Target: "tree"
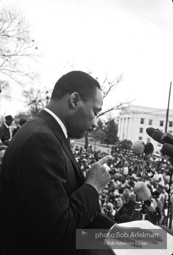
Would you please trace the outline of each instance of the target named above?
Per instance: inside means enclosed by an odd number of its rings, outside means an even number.
[[[122,149],[130,150],[132,147],[132,142],[130,140],[124,139],[126,140],[121,141],[117,144],[117,148]]]
[[[8,82],[4,80],[0,80],[0,94],[3,90],[4,91],[4,95],[2,95],[8,99],[9,99],[9,83]]]
[[[109,118],[107,122],[104,124],[106,124],[104,130],[104,137],[103,142],[107,144],[107,146],[110,144],[115,144],[118,140],[117,134],[118,130],[118,126],[115,122],[114,119]]]
[[[18,124],[18,123],[21,118],[26,118],[24,119],[29,120],[31,117],[32,119],[32,117],[31,113],[25,112],[21,112],[15,115],[15,123]]]
[[[37,47],[34,40],[30,38],[29,26],[24,18],[20,16],[20,15],[17,11],[8,9],[2,9],[0,12],[0,71],[0,80],[10,79],[18,83],[23,85],[26,81],[34,79],[36,76],[35,72],[31,71],[31,67],[33,64],[33,62],[36,58],[36,53]]]
[[[103,139],[104,135],[104,130],[103,132],[104,127],[104,123],[99,119],[97,123],[96,129],[95,127],[90,133],[91,137],[94,138],[94,148],[96,145],[97,141],[99,141]]]
[[[115,78],[116,79],[110,80],[109,81],[108,76],[106,73],[102,82],[100,82],[103,93],[103,101],[106,98],[108,98],[110,93],[117,88],[122,79],[122,74]],[[105,109],[99,113],[97,117],[100,118],[100,117],[109,113],[115,111],[119,110],[127,106],[132,102],[130,101],[124,101],[126,102],[121,102],[116,105],[111,106]],[[87,150],[88,144],[88,132],[86,132],[85,137],[85,147]],[[92,75],[92,71],[88,70],[88,74]],[[96,80],[98,80],[98,77],[96,77]]]
[[[49,91],[45,89],[43,92],[39,89],[30,88],[30,90],[24,90],[23,93],[24,97],[28,100],[28,104],[30,111],[32,115],[35,115],[48,104],[50,98],[49,93]]]
[[[95,139],[95,145],[97,141],[100,141],[100,143],[106,143],[107,145],[111,144],[115,144],[118,140],[117,133],[118,129],[118,125],[115,123],[114,119],[110,118],[105,122],[105,123],[99,119],[99,122],[98,120],[97,125],[92,132],[90,132],[91,137]]]

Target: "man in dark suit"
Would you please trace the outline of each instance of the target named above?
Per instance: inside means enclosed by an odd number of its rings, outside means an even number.
[[[115,222],[120,223],[128,222],[131,221],[129,214],[127,210],[124,206],[123,198],[122,195],[116,195],[115,198],[115,213],[114,218]]]
[[[47,107],[21,127],[19,131],[14,136],[5,153],[3,160],[0,178],[0,250],[3,255],[36,255],[40,254],[55,255],[78,254],[78,250],[76,250],[76,229],[103,228],[110,228],[114,223],[111,219],[101,214],[100,211],[98,195],[109,182],[111,178],[103,164],[111,157],[108,157],[96,163],[89,169],[85,179],[73,155],[70,147],[68,138],[79,138],[83,137],[86,131],[92,129],[95,125],[95,120],[96,116],[101,110],[103,101],[102,94],[99,83],[89,75],[83,72],[77,71],[73,71],[61,77],[56,83],[52,93],[51,99]]]
[[[7,115],[6,117],[5,115],[5,121],[0,127],[0,138],[3,144],[7,146],[8,146],[11,140],[10,126],[11,126],[14,120],[12,116],[11,115]]]

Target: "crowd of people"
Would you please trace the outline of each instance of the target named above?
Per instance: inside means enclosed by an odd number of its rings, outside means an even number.
[[[111,181],[102,191],[99,195],[99,199],[102,212],[106,213],[106,215],[118,223],[128,222],[134,220],[141,219],[143,212],[145,218],[156,224],[166,224],[166,220],[168,213],[168,203],[173,204],[173,180],[170,182],[171,171],[173,171],[172,166],[166,158],[161,161],[154,155],[149,161],[152,176],[149,175],[147,169],[148,165],[144,165],[144,161],[142,155],[138,155],[131,150],[122,150],[113,148],[111,152],[114,159],[107,162],[111,176]],[[80,168],[83,172],[84,176],[86,176],[87,172],[94,163],[108,154],[99,150],[93,150],[92,145],[89,146],[87,150],[82,146],[77,145],[72,139],[70,142],[72,151]],[[4,122],[0,127],[0,136],[1,140],[0,149],[0,164],[1,166],[4,153],[12,138],[21,127],[21,126],[28,121],[24,118],[19,119],[17,124],[13,125],[14,119],[11,115],[7,115]],[[142,179],[145,182],[151,193],[154,201],[156,205],[157,217],[145,207],[145,212],[142,208],[142,203],[134,192],[135,183],[136,183]],[[141,173],[145,171],[145,177]],[[172,214],[173,212],[173,205],[172,207]],[[170,195],[170,201],[168,200]],[[144,166],[146,169],[143,170]]]
[[[114,230],[124,234],[124,228],[120,225],[115,223],[125,222],[140,219],[142,212],[146,212],[146,217],[155,224],[163,224],[165,219],[165,208],[169,207],[167,203],[172,191],[169,181],[171,166],[166,160],[162,162],[152,159],[146,161],[146,172],[143,167],[143,158],[139,155],[135,155],[130,151],[118,151],[108,155],[100,151],[93,151],[91,145],[87,151],[69,142],[85,136],[86,131],[91,131],[96,125],[96,117],[102,109],[103,101],[103,96],[99,82],[84,71],[72,71],[62,76],[55,84],[49,103],[34,117],[19,126],[14,134],[10,133],[10,127],[14,121],[13,117],[9,115],[5,117],[5,121],[0,128],[0,138],[2,142],[1,146],[6,146],[0,171],[0,255],[29,255],[46,254],[53,255],[57,254],[64,255],[70,254],[75,255],[108,255],[112,252],[108,249],[103,251],[88,230],[94,230],[101,229],[105,233],[114,226]],[[143,179],[152,193],[152,202],[156,204],[156,211],[147,210],[143,203],[139,200],[134,191],[135,183]],[[134,227],[127,227],[128,232],[148,233],[148,230],[140,229],[134,225]],[[86,235],[96,246],[97,250],[92,251],[90,242],[86,245]],[[155,243],[162,242],[160,238],[154,237],[147,242]],[[100,240],[101,248],[105,247],[104,240]],[[136,236],[135,241],[141,240],[141,236]],[[76,234],[77,229],[80,233],[80,238]],[[84,246],[77,247],[81,242]],[[133,240],[130,236],[129,241]]]
[[[168,159],[162,160],[162,162],[155,156],[150,158],[151,172],[154,173],[151,177],[146,170],[144,179],[142,175],[144,164],[143,156],[135,154],[132,150],[121,150],[113,148],[111,152],[113,159],[108,162],[109,172],[111,175],[111,181],[102,191],[99,195],[99,199],[102,212],[112,219],[117,223],[121,223],[139,219],[141,219],[143,212],[145,218],[156,224],[166,224],[166,220],[168,213],[168,204],[169,202],[173,205],[173,181],[170,182],[171,171],[173,171],[172,167]],[[92,149],[92,145],[86,150],[84,146],[80,146],[72,140],[71,143],[71,149],[85,177],[87,172],[95,162],[107,155],[107,153]],[[11,115],[7,115],[4,122],[0,128],[0,136],[1,140],[0,149],[0,165],[1,165],[4,153],[12,138],[21,127],[21,126],[28,121],[24,118],[19,119],[18,123],[11,128],[14,119]],[[146,183],[152,194],[152,200],[154,200],[156,204],[157,217],[146,208],[142,210],[142,203],[134,192],[135,183],[136,183],[142,179]],[[170,202],[169,200],[169,194],[170,195]],[[172,214],[173,212],[173,206],[172,207]]]
[[[113,150],[112,151],[113,160],[111,160],[107,163],[109,167],[109,172],[111,175],[111,181],[102,191],[100,195],[100,204],[103,212],[104,212],[117,223],[121,223],[141,219],[143,213],[145,218],[156,224],[166,224],[168,215],[168,203],[173,204],[173,180],[170,182],[171,171],[173,171],[172,166],[167,158],[164,159],[158,156],[151,156],[144,166],[145,160],[142,155],[137,155],[131,150],[119,150],[117,147],[117,151]],[[94,152],[91,145],[87,150],[82,146],[72,141],[71,146],[76,159],[80,167],[83,171],[85,176],[92,165],[98,160],[108,154],[99,150],[95,151]],[[143,203],[138,197],[134,190],[135,184],[141,180],[146,184],[152,195],[152,201],[155,205],[155,209],[154,213],[146,208],[142,209]],[[143,172],[145,172],[145,176],[141,176]],[[150,164],[150,167],[148,171],[148,164]],[[170,195],[170,201],[168,200]],[[173,212],[173,206],[172,209],[172,214]]]

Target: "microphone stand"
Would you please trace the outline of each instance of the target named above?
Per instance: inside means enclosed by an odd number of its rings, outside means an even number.
[[[136,202],[135,211],[138,212],[137,221],[138,219],[145,220],[146,218],[146,214],[148,217],[149,221],[151,221],[151,219],[149,215],[148,210],[145,203],[143,203],[145,202],[140,200],[142,199],[139,199],[138,195],[136,198]],[[146,154],[142,154],[142,171],[140,180],[144,182],[145,182],[146,176],[145,166],[146,162],[145,164],[145,159],[148,158],[144,155]]]
[[[148,210],[144,202],[143,201],[141,213],[142,217],[142,220],[145,220],[146,218],[146,216],[148,216],[148,220],[151,222],[152,222],[151,218],[148,212]]]
[[[138,215],[137,217],[137,221],[140,217],[141,220],[145,220],[147,215],[149,221],[152,222],[146,203],[140,199],[139,198],[137,195],[136,199],[136,203],[135,210],[136,211]],[[146,176],[146,169],[145,171],[146,165],[147,167],[146,161],[150,155],[151,154],[142,154],[142,171],[140,180],[144,182],[145,182]],[[148,176],[148,173],[147,174]]]
[[[136,197],[136,201],[135,212],[137,212],[133,214],[132,219],[133,220],[146,220],[146,216],[147,216],[149,221],[152,222],[150,215],[149,215],[147,207],[144,201],[141,201],[141,198],[140,200],[138,196]]]

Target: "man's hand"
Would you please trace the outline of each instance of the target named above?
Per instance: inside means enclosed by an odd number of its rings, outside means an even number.
[[[86,183],[87,183],[91,185],[96,189],[98,193],[100,193],[104,187],[108,184],[111,179],[111,177],[109,173],[108,172],[108,166],[104,165],[107,161],[111,160],[114,158],[110,155],[107,155],[98,161],[91,167],[87,173],[86,178],[85,184]]]

